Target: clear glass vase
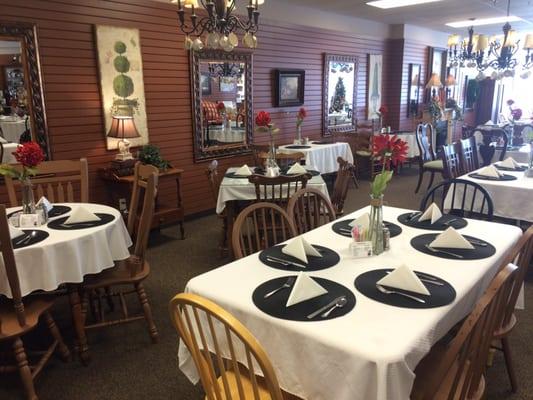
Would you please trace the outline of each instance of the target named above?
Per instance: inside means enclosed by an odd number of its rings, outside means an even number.
[[[270,142],[269,147],[268,157],[267,158],[265,167],[268,169],[268,168],[279,169],[279,168],[276,161],[276,149],[275,144],[273,139],[271,138]]]
[[[296,136],[297,144],[300,145],[304,143],[302,143],[301,126],[297,126],[297,138]]]
[[[32,184],[29,178],[21,180],[22,208],[22,212],[25,214],[33,214],[36,210],[35,206],[35,202]]]
[[[374,255],[378,255],[384,252],[384,247],[383,222],[383,195],[376,198],[371,195],[370,205],[371,207],[370,216],[369,235],[369,239],[372,243],[372,250]]]

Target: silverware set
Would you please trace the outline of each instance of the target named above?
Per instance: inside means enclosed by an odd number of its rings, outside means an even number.
[[[415,272],[415,276],[416,274],[420,280],[420,281],[438,286],[443,286],[445,285],[441,282],[440,282],[434,278]],[[389,274],[393,271],[387,271],[387,274]]]
[[[281,265],[288,266],[292,265],[301,268],[307,268],[307,266],[306,265],[291,261],[285,259],[279,258],[272,256],[267,256],[267,261],[274,263],[276,263]]]
[[[23,245],[28,244],[31,240],[37,236],[37,231],[34,230],[21,239],[16,242],[15,241],[15,245]]]
[[[73,228],[82,227],[93,226],[94,223],[92,222],[90,223],[81,223],[65,224],[65,223],[58,225],[65,228]]]
[[[465,258],[462,255],[448,251],[439,249],[432,247],[428,244],[424,244],[425,248],[434,253],[439,253],[444,254],[455,257],[461,259]]]
[[[345,306],[347,303],[347,298],[344,296],[340,296],[335,299],[326,305],[320,308],[307,316],[307,319],[312,319],[321,314],[321,317],[324,318],[328,317],[331,312],[337,308],[341,308]]]
[[[415,296],[405,293],[393,290],[390,290],[377,283],[376,284],[376,288],[381,292],[385,294],[393,294],[405,297],[421,303],[425,303],[425,300]]]

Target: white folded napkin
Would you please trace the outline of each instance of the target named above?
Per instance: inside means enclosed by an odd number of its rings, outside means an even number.
[[[247,164],[245,164],[236,171],[235,170],[235,175],[246,176],[251,176],[253,173],[251,169],[249,168]]]
[[[432,203],[426,210],[418,220],[420,222],[427,220],[431,220],[431,224],[433,224],[442,217],[442,213],[438,206],[434,203]]]
[[[301,236],[294,239],[282,248],[283,253],[294,257],[300,260],[305,263],[308,263],[307,255],[319,257],[323,256],[310,244]]]
[[[494,124],[492,120],[488,120],[484,125],[489,126],[493,126]]]
[[[430,295],[430,293],[425,286],[418,277],[409,267],[403,264],[391,272],[378,281],[377,284],[409,291],[412,292],[425,295]]]
[[[352,221],[349,225],[350,227],[360,226],[365,229],[369,228],[370,221],[370,217],[368,212],[366,212]]]
[[[502,174],[500,173],[494,165],[490,165],[483,168],[477,172],[477,174],[483,176],[496,178],[500,178]]]
[[[70,215],[64,223],[65,224],[73,224],[77,223],[88,222],[98,221],[101,219],[93,213],[82,206],[76,206]]]
[[[446,248],[469,249],[474,249],[474,246],[452,227],[450,227],[440,234],[430,243],[430,247],[439,248]]]
[[[509,157],[500,163],[499,162],[499,166],[512,169],[515,169],[520,167],[520,164],[515,161],[512,157]]]
[[[25,232],[9,224],[9,232],[11,239],[14,239],[25,234]]]
[[[42,205],[47,212],[47,213],[51,211],[53,208],[53,206],[46,197],[42,196],[37,203],[36,206],[40,206]]]
[[[287,172],[287,174],[303,174],[307,173],[307,171],[301,164],[297,163],[296,163],[292,165]]]
[[[2,144],[8,143],[8,139],[7,141],[4,137],[0,136],[0,143],[4,143]]]
[[[329,292],[319,284],[312,278],[302,272],[300,272],[297,277],[287,301],[286,306],[287,307],[291,306],[310,299],[323,295]]]

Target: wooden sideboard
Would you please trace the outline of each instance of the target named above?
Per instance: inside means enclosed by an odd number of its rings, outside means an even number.
[[[180,230],[182,241],[185,237],[184,228],[184,209],[182,201],[181,182],[180,184],[181,174],[185,171],[175,168],[169,168],[164,171],[160,171],[159,176],[160,182],[164,179],[174,179],[176,184],[176,204],[164,203],[156,198],[156,206],[152,224],[152,228],[160,228],[163,224],[178,223]],[[121,199],[128,201],[131,197],[131,191],[133,184],[134,175],[124,176],[118,176],[109,168],[101,168],[99,172],[100,177],[105,181],[109,197],[113,205],[119,208],[123,214],[127,213],[128,208],[128,204],[121,204]]]

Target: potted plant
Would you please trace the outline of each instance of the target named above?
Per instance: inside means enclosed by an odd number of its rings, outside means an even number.
[[[140,149],[138,154],[138,158],[142,163],[155,166],[157,168],[161,171],[165,171],[167,169],[171,167],[168,161],[162,158],[161,156],[159,147],[152,144],[147,144]]]

